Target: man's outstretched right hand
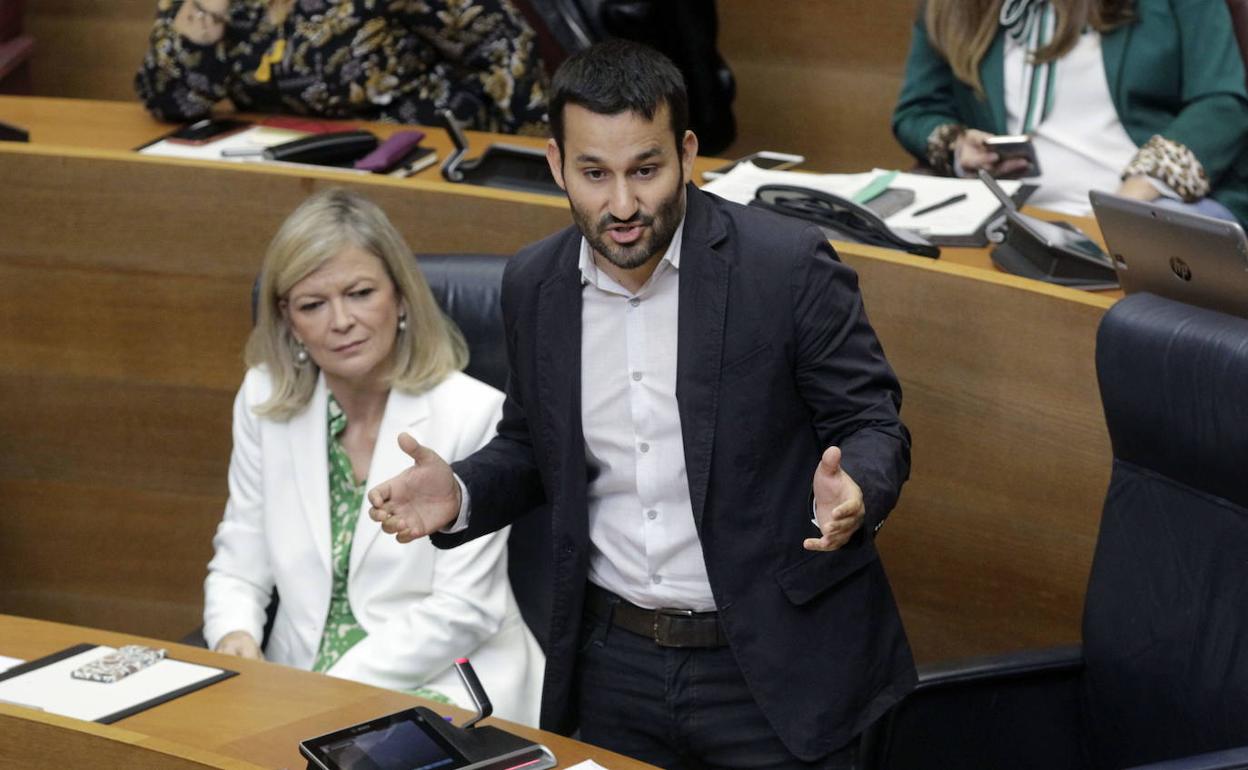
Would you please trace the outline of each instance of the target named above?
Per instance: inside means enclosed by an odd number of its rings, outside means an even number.
[[[397,542],[406,543],[443,529],[458,518],[461,505],[460,488],[449,465],[435,452],[423,446],[407,433],[402,433],[398,438],[399,447],[414,460],[414,465],[369,491],[370,517],[381,524],[384,532],[396,535]]]

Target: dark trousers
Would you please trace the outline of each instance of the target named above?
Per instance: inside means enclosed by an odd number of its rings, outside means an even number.
[[[786,749],[755,702],[729,647],[697,648],[661,647],[649,638],[612,626],[609,619],[585,614],[577,663],[581,740],[671,770],[714,768],[826,768],[830,770],[851,770],[855,767],[856,743],[814,763],[801,762]]]

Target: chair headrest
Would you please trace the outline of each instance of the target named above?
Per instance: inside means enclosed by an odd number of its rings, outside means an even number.
[[[504,388],[508,372],[508,365],[500,302],[503,271],[508,258],[503,255],[469,254],[417,254],[416,260],[440,307],[458,326],[468,343],[470,358],[466,373],[500,390]]]
[[[1248,320],[1142,293],[1129,296],[1115,304],[1102,319],[1097,338],[1097,372],[1106,419],[1115,457],[1245,507],[1248,501]]]

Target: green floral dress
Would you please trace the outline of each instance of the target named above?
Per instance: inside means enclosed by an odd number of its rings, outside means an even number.
[[[200,46],[174,30],[174,19],[183,0],[159,0],[149,47],[134,81],[139,97],[157,118],[172,121],[195,120],[207,115],[215,103],[228,98],[239,110],[440,125],[439,110],[454,106],[455,113],[478,130],[546,135],[546,77],[535,50],[536,35],[511,0],[297,0],[282,23],[274,24],[268,17],[268,0],[230,0],[224,37],[214,45]]]
[[[341,442],[341,437],[347,426],[347,417],[332,394],[328,397],[328,448],[332,581],[331,598],[324,630],[312,671],[325,673],[336,664],[347,651],[366,637],[367,633],[354,616],[348,597],[348,581],[350,557],[354,531],[363,502],[367,480],[357,481],[350,459]],[[443,703],[453,703],[444,695],[427,687],[407,691],[417,696]]]

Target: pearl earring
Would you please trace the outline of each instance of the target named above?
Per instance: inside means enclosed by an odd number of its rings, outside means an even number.
[[[296,349],[294,353],[294,358],[297,365],[301,366],[306,365],[309,359],[309,355],[304,345],[300,342],[296,341]]]
[[[406,331],[407,327],[407,320],[406,315],[400,315],[398,322],[398,332],[401,333]]]

